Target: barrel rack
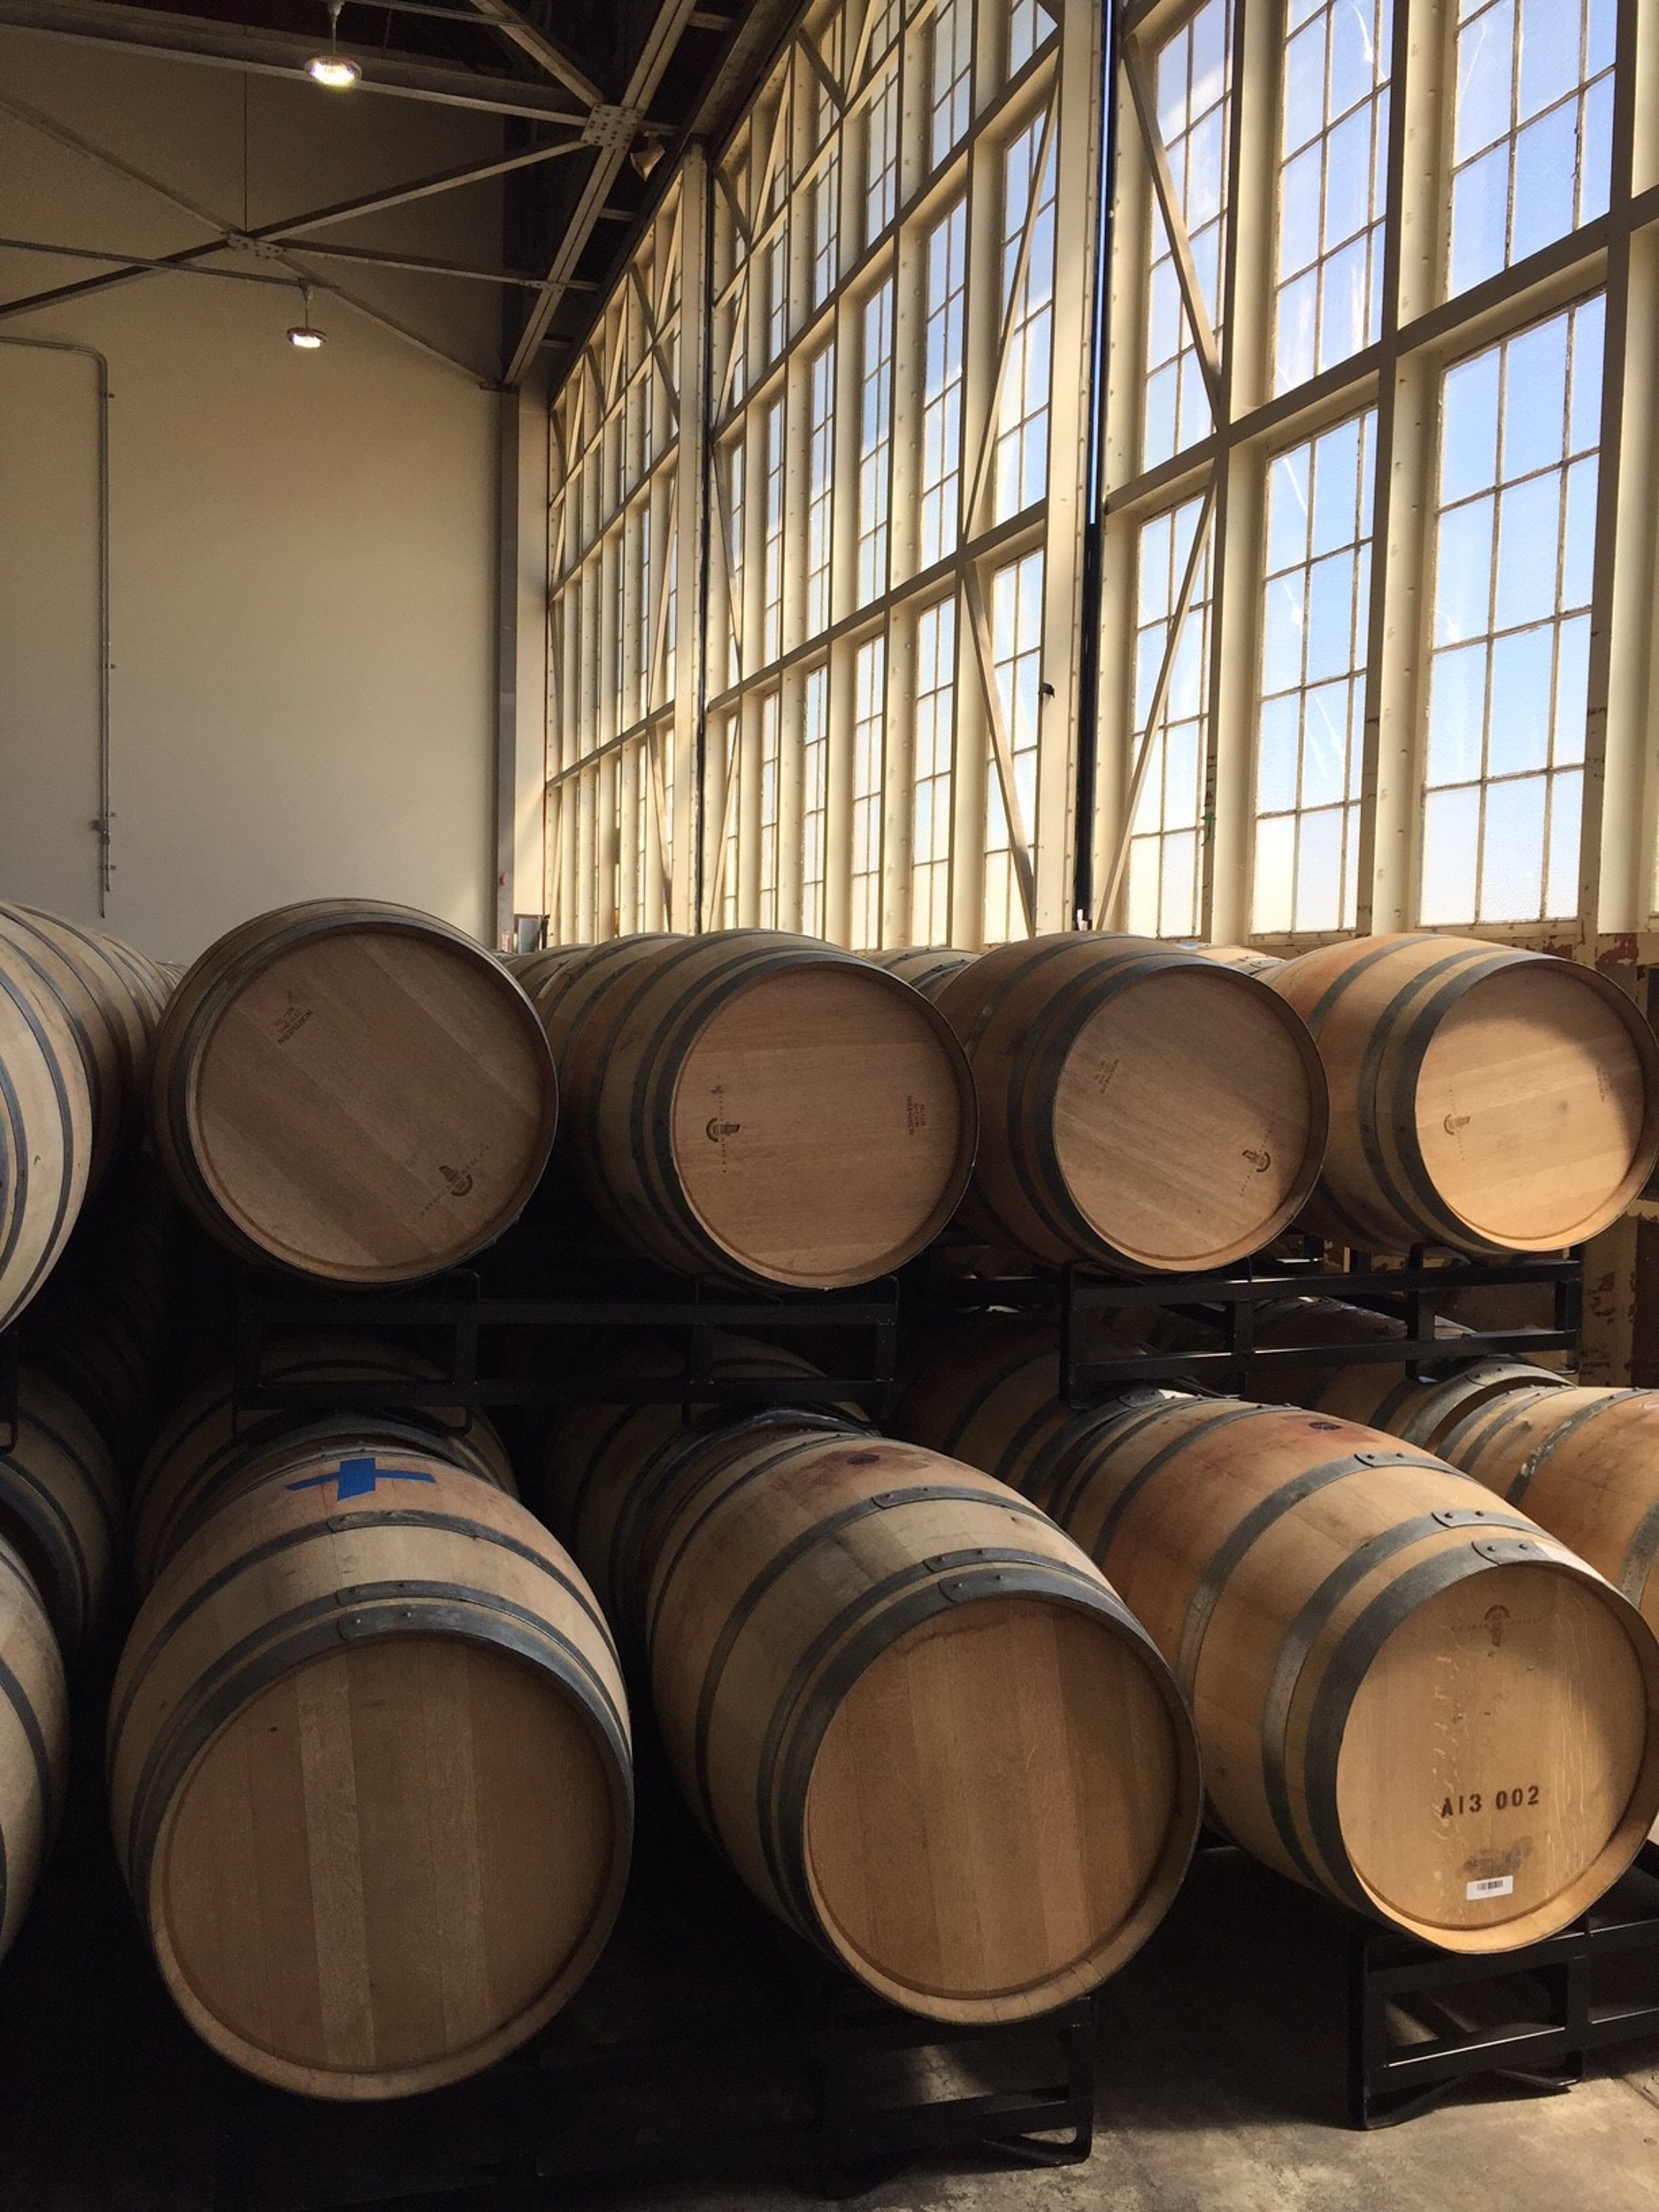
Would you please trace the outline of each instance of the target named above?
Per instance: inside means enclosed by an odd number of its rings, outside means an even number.
[[[213,2212],[411,2212],[422,2208],[546,2208],[617,2177],[788,2173],[827,2200],[858,2194],[921,2154],[967,2150],[1002,2168],[1076,2164],[1090,2156],[1094,2124],[1094,2019],[1088,1999],[1013,2028],[949,2026],[903,2014],[865,1992],[754,1903],[693,1826],[648,1726],[639,1742],[641,1816],[624,1911],[603,1955],[572,2003],[527,2050],[465,2083],[386,2107],[306,2103],[222,2069]]]
[[[1618,2043],[1659,2036],[1659,1846],[1648,1841],[1622,1883],[1571,1928],[1526,1948],[1486,1959],[1449,1956],[1402,1935],[1360,1925],[1353,1937],[1349,1962],[1348,2119],[1356,2130],[1397,2124],[1435,2105],[1468,2081],[1494,2076],[1542,2090],[1564,2091],[1584,2078],[1587,2056]],[[1638,1969],[1620,1990],[1617,1968],[1629,1961]]]
[[[324,1290],[280,1277],[235,1272],[229,1303],[239,1407],[250,1411],[419,1408],[514,1413],[584,1399],[740,1409],[856,1399],[880,1420],[906,1338],[956,1317],[1011,1308],[1049,1321],[1058,1332],[1062,1395],[1082,1409],[1137,1385],[1241,1392],[1274,1369],[1404,1361],[1414,1373],[1447,1361],[1573,1349],[1578,1338],[1583,1274],[1576,1256],[1488,1266],[1417,1249],[1402,1265],[1332,1268],[1312,1240],[1206,1277],[1120,1278],[1081,1266],[979,1277],[964,1273],[949,1237],[897,1277],[841,1293],[768,1292],[714,1280],[574,1276],[553,1295],[507,1295],[488,1255],[483,1263],[398,1291]],[[215,2212],[387,2212],[443,2203],[541,2206],[555,2184],[649,2168],[699,2171],[737,2137],[752,2155],[787,2159],[829,2197],[869,2186],[887,2162],[970,2146],[1005,2163],[1070,2163],[1088,2157],[1094,2123],[1094,2008],[1083,2001],[1017,2029],[943,2028],[880,2004],[750,1904],[678,1810],[655,1825],[732,1894],[710,1905],[709,1924],[734,1926],[748,1973],[737,2020],[712,2023],[682,2002],[594,2039],[581,2024],[639,1958],[670,1951],[693,1884],[643,1851],[615,1943],[573,2006],[525,2055],[408,2108],[306,2106],[226,2070]],[[1545,1943],[1490,1959],[1454,1958],[1356,1920],[1349,1945],[1348,2110],[1364,2129],[1407,2119],[1471,2079],[1493,2074],[1558,2089],[1579,2078],[1589,2052],[1659,2032],[1659,1847],[1647,1846],[1636,1872],[1581,1922]],[[440,1370],[436,1379],[318,1385],[267,1374],[265,1349],[278,1333],[326,1328],[392,1333],[419,1348]],[[1354,1345],[1258,1346],[1254,1325],[1261,1308],[1291,1297],[1337,1297],[1394,1317],[1403,1334]],[[934,2070],[993,2050],[1016,2084],[949,2095],[864,2096],[858,2085],[874,2066],[927,2059]],[[1435,1323],[1455,1290],[1525,1286],[1548,1289],[1552,1311],[1545,1326],[1473,1328],[1450,1348]],[[825,1378],[739,1379],[714,1372],[718,1337],[749,1333],[795,1340]],[[1208,1325],[1202,1349],[1127,1355],[1101,1338],[1123,1314],[1158,1303]],[[679,1345],[682,1369],[668,1378],[598,1380],[595,1353],[630,1334]],[[412,2116],[417,2166],[400,2196],[388,2195],[381,2154],[400,2113]],[[0,1449],[14,1433],[19,1331],[0,1333]],[[1601,1983],[1616,1961],[1632,1962],[1643,1986],[1640,2002],[1604,1999]],[[710,2083],[737,2089],[740,2119],[698,2126]],[[1517,2007],[1506,2025],[1469,2024],[1447,2000],[1456,1993],[1489,2015],[1495,2001]],[[459,2172],[445,2146],[483,2142],[484,2153]],[[793,2083],[796,2103],[780,2114],[778,2083]],[[640,2115],[665,2094],[668,2117]]]

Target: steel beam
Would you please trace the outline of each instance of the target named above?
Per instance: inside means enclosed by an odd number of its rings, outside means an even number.
[[[541,291],[530,308],[507,368],[505,382],[514,388],[523,381],[535,358],[560,300],[570,283],[628,150],[628,142],[619,131],[595,148],[594,162]],[[618,107],[643,116],[693,12],[694,0],[661,0],[649,35],[632,69]]]
[[[564,49],[527,20],[510,0],[471,0],[471,4],[480,16],[538,65],[541,69],[591,108],[603,104],[603,93]]]
[[[227,67],[287,78],[300,78],[322,41],[229,24],[204,17],[163,13],[109,0],[0,0],[0,27],[80,42],[143,51],[160,58]],[[549,123],[580,127],[587,116],[559,92],[512,78],[468,71],[368,47],[357,51],[347,42],[339,50],[359,63],[363,74],[357,90]]]

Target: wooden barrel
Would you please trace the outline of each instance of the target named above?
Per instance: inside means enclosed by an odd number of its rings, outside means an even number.
[[[151,1107],[157,1150],[180,1196],[197,1219],[239,1256],[342,1284],[403,1281],[458,1264],[493,1240],[517,1217],[544,1168],[557,1118],[556,1085],[544,1040],[524,994],[499,962],[445,923],[407,909],[356,901],[326,901],[280,909],[230,932],[196,962],[170,1002],[157,1043]]]
[[[1285,964],[1282,959],[1253,948],[1233,945],[1194,944],[1191,949],[1217,964],[1259,978],[1268,978]]]
[[[941,984],[936,1002],[965,1048],[979,1097],[982,1137],[964,1222],[975,1234],[1053,1263],[1087,1258],[1133,1271],[1206,1270],[1260,1249],[1301,1210],[1317,1174],[1326,1130],[1324,1087],[1317,1056],[1303,1028],[1264,986],[1177,947],[1125,936],[1077,933],[1025,940],[987,953]]]
[[[25,1356],[78,1404],[98,1429],[125,1483],[150,1444],[157,1426],[157,1401],[174,1314],[181,1215],[153,1163],[141,1156],[127,1164],[123,1172],[84,1210],[55,1271],[22,1323]]]
[[[0,937],[0,1332],[10,1326],[39,1291],[64,1248],[85,1198],[92,1146],[91,1098],[83,1059],[60,1002],[10,942]]]
[[[1545,1384],[1513,1390],[1473,1409],[1445,1433],[1441,1448],[1448,1459],[1533,1517],[1606,1576],[1656,1629],[1659,1623],[1659,1392],[1563,1386]]]
[[[108,1602],[123,1511],[120,1485],[109,1447],[88,1416],[49,1379],[27,1364],[19,1371],[14,1441],[0,1454],[0,1532],[21,1556],[37,1587],[66,1663],[73,1663]],[[0,1445],[8,1432],[0,1427]]]
[[[944,946],[872,951],[861,956],[874,965],[894,974],[932,1000],[946,980],[972,963],[978,956]]]
[[[511,1467],[500,1437],[487,1416],[475,1415],[466,1425],[457,1407],[242,1410],[234,1375],[223,1371],[209,1378],[175,1409],[163,1426],[140,1471],[134,1498],[132,1555],[139,1589],[148,1589],[173,1555],[213,1514],[298,1461],[334,1445],[369,1453],[406,1447],[442,1458],[516,1496]],[[358,1336],[301,1337],[272,1348],[263,1365],[264,1380],[332,1386],[439,1381],[438,1369],[399,1346]]]
[[[683,1385],[680,1396],[657,1403],[583,1402],[561,1411],[549,1435],[540,1502],[544,1517],[570,1550],[595,1593],[627,1662],[644,1655],[644,1563],[660,1548],[662,1515],[673,1509],[680,1463],[706,1443],[710,1430],[743,1425],[747,1411],[729,1402],[715,1406],[691,1403],[684,1355],[672,1344],[648,1341],[619,1350],[604,1363],[604,1382],[623,1387]],[[822,1371],[789,1350],[747,1338],[722,1334],[712,1348],[711,1373],[727,1386],[741,1379],[772,1387],[785,1382],[823,1382]],[[800,1425],[817,1416],[836,1429],[863,1425],[859,1408],[844,1402],[796,1409],[787,1417]]]
[[[890,2001],[937,2020],[1008,2022],[1084,1994],[1131,1955],[1161,1916],[1179,1882],[1195,1837],[1200,1791],[1190,1724],[1162,1662],[1103,1579],[1048,1519],[982,1473],[863,1432],[830,1433],[784,1419],[721,1432],[681,1463],[640,1571],[656,1710],[679,1778],[699,1818],[759,1899]]]
[[[557,972],[561,963],[573,954],[590,949],[586,944],[547,947],[527,954],[504,956],[504,964],[534,1002],[540,987]]]
[[[633,1813],[628,1720],[613,1647],[589,1592],[554,1538],[511,1498],[434,1455],[403,1450],[372,1455],[318,1452],[306,1470],[215,1515],[168,1564],[140,1611],[114,1684],[108,1743],[116,1851],[170,1991],[193,2027],[222,2055],[265,2081],[313,2096],[362,2100],[410,2093],[464,2078],[522,2043],[567,2001],[604,1946],[626,1881]]]
[[[9,1951],[27,1909],[62,1809],[69,1757],[67,1696],[62,1660],[38,1591],[19,1554],[0,1536],[0,1959]]]
[[[165,987],[147,958],[111,936],[37,909],[16,903],[0,904],[0,941],[56,1000],[81,1056],[89,1094],[92,1146],[88,1180],[88,1193],[96,1189],[142,1125],[152,1048],[166,995]]]
[[[1274,1402],[1299,1404],[1370,1426],[1444,1456],[1447,1434],[1478,1409],[1512,1392],[1564,1386],[1564,1379],[1550,1371],[1500,1357],[1463,1362],[1427,1379],[1416,1379],[1394,1365],[1369,1365],[1326,1370],[1326,1382],[1316,1392],[1292,1397],[1271,1392]]]
[[[1450,1952],[1498,1952],[1521,1947],[1566,1926],[1608,1888],[1634,1856],[1659,1807],[1659,1645],[1630,1604],[1559,1541],[1430,1454],[1325,1414],[1146,1390],[1091,1417],[1054,1402],[1054,1348],[992,1323],[936,1352],[906,1390],[898,1425],[920,1440],[1018,1480],[1101,1566],[1169,1661],[1194,1714],[1214,1815],[1231,1838],[1284,1874]]]
[[[1424,1241],[1479,1256],[1560,1248],[1584,1240],[1620,1216],[1659,1157],[1659,1048],[1637,1007],[1594,970],[1563,959],[1460,937],[1404,933],[1326,946],[1290,961],[1270,979],[1271,987],[1305,1018],[1326,1070],[1332,1101],[1331,1140],[1319,1190],[1305,1217],[1321,1233],[1360,1248],[1393,1251]]]
[[[923,996],[857,957],[813,939],[741,929],[698,937],[641,936],[562,955],[534,998],[557,1060],[574,1166],[600,1215],[634,1248],[669,1269],[803,1287],[831,1287],[872,1280],[920,1250],[947,1223],[966,1183],[975,1138],[972,1087],[950,1030]]]

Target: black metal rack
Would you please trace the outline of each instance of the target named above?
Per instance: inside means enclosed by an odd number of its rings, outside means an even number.
[[[755,1407],[868,1399],[884,1394],[892,1384],[898,1322],[898,1285],[892,1277],[849,1291],[767,1294],[700,1279],[679,1285],[667,1279],[645,1297],[576,1289],[544,1298],[491,1294],[476,1270],[459,1270],[403,1291],[329,1292],[259,1277],[242,1278],[236,1298],[235,1375],[239,1407],[245,1410],[385,1409],[393,1407],[490,1409],[542,1407],[568,1402],[703,1402]],[[314,1330],[416,1337],[441,1371],[436,1379],[316,1383],[265,1372],[266,1344],[276,1333]],[[560,1333],[570,1349],[623,1331],[662,1338],[683,1350],[683,1369],[666,1378],[618,1376],[583,1360],[514,1370],[505,1347],[514,1333]],[[722,1333],[756,1333],[852,1340],[852,1348],[819,1357],[823,1378],[741,1377],[716,1372],[717,1340]]]
[[[1081,1263],[1010,1276],[949,1276],[936,1266],[922,1294],[937,1311],[959,1313],[1010,1307],[1054,1320],[1061,1333],[1063,1397],[1083,1409],[1126,1386],[1157,1384],[1248,1389],[1257,1377],[1287,1370],[1378,1363],[1403,1364],[1413,1373],[1450,1361],[1576,1350],[1582,1321],[1582,1260],[1578,1254],[1487,1263],[1418,1246],[1398,1265],[1382,1266],[1361,1254],[1348,1269],[1332,1268],[1319,1242],[1309,1239],[1299,1250],[1277,1249],[1205,1276],[1111,1275]],[[1399,1321],[1402,1335],[1361,1342],[1258,1345],[1255,1324],[1261,1308],[1294,1298],[1331,1298],[1359,1305]],[[1551,1291],[1553,1311],[1548,1326],[1472,1326],[1452,1340],[1436,1334],[1447,1298],[1461,1290],[1538,1286]],[[1124,1314],[1155,1305],[1205,1325],[1216,1343],[1177,1350],[1102,1350],[1099,1333]]]
[[[1426,2109],[1472,2078],[1497,2076],[1543,2089],[1562,2091],[1583,2078],[1587,2056],[1616,2044],[1659,2036],[1659,1846],[1644,1845],[1634,1872],[1571,1927],[1535,1945],[1488,1958],[1452,1956],[1398,1934],[1362,1927],[1355,1935],[1350,1957],[1348,2116],[1354,2128],[1370,2129],[1395,2124]],[[1633,1959],[1647,1962],[1647,1994],[1635,2001],[1609,1988],[1617,1963]],[[1495,2021],[1462,2016],[1492,2009],[1504,2008]]]

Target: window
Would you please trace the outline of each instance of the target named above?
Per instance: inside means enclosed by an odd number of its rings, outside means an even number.
[[[1221,271],[1230,117],[1231,11],[1226,0],[1206,0],[1157,52],[1152,91],[1161,154],[1167,169],[1175,217],[1183,228],[1195,279],[1197,303],[1213,336],[1221,335]],[[1167,219],[1155,204],[1149,262],[1147,373],[1142,419],[1142,465],[1148,467],[1209,434],[1214,423],[1206,388],[1200,340],[1185,305]]]
[[[994,945],[1028,933],[1020,863],[1029,865],[1029,841],[1036,821],[1044,554],[1039,549],[1001,569],[994,580],[991,612],[994,662],[1002,721],[1009,746],[1019,824],[1018,837],[1010,822],[998,761],[991,761],[987,791],[983,932],[986,943]]]
[[[835,349],[833,343],[823,349],[811,363],[809,392],[806,560],[806,635],[821,634],[830,621],[831,559],[831,516],[834,433]]]
[[[1442,387],[1427,759],[1424,804],[1421,913],[1427,924],[1571,917],[1578,906],[1578,826],[1583,783],[1604,312],[1598,297],[1486,349],[1447,371]]]
[[[965,132],[971,112],[974,0],[939,0],[933,13],[931,98],[931,153],[935,166],[948,157]]]
[[[828,670],[821,665],[807,673],[803,693],[802,931],[821,937],[825,927],[826,829],[828,774]]]
[[[960,200],[932,232],[927,242],[921,485],[920,564],[926,569],[938,561],[957,535],[960,494],[961,418],[966,287],[966,204]]]
[[[1274,346],[1274,388],[1283,391],[1356,353],[1379,336],[1382,302],[1382,205],[1386,184],[1393,0],[1290,0],[1285,64],[1279,195]]]
[[[1270,465],[1260,707],[1257,727],[1253,926],[1257,932],[1332,931],[1355,925],[1376,417],[1371,411],[1279,454]]]
[[[891,411],[894,287],[890,279],[866,302],[863,312],[863,373],[860,385],[857,568],[857,603],[863,606],[886,588],[887,582],[891,449]]]
[[[851,944],[858,950],[874,949],[881,943],[882,813],[885,785],[886,679],[886,640],[879,634],[858,647],[856,662],[851,810]]]
[[[918,620],[916,648],[917,712],[911,871],[911,935],[915,945],[948,942],[949,929],[949,867],[955,726],[955,604],[948,600],[927,608]]]
[[[1199,933],[1208,749],[1211,533],[1202,501],[1193,500],[1143,526],[1139,544],[1134,715],[1141,744],[1133,772],[1140,786],[1127,853],[1127,927],[1137,934],[1191,937]]]
[[[763,655],[768,663],[779,659],[783,647],[786,421],[784,399],[780,398],[768,409],[765,419],[765,517]]]
[[[973,940],[987,910],[1023,929],[1029,879],[1056,927],[1073,871],[1067,850],[1044,851],[1036,820],[999,827],[986,800],[995,718],[1011,733],[1021,786],[1033,788],[1038,746],[1073,747],[1076,639],[1054,658],[1061,695],[1035,734],[1030,706],[1047,615],[1071,608],[1076,546],[1051,543],[1049,503],[1068,541],[1083,501],[1088,403],[1080,344],[1092,324],[1095,271],[1060,231],[1061,195],[1075,188],[1079,242],[1097,230],[1091,111],[1100,88],[1101,21],[1045,0],[805,0],[757,94],[718,145],[690,148],[555,393],[550,497],[549,820],[556,825],[558,927],[615,927],[598,890],[615,797],[609,763],[648,740],[620,786],[629,882],[620,911],[664,918],[664,825],[700,823],[700,865],[681,872],[698,904],[670,926],[805,926],[865,944],[956,926]],[[706,365],[704,421],[681,420],[681,352]],[[707,534],[676,528],[683,432],[687,512],[707,495]],[[988,634],[1012,589],[1018,643],[998,660]],[[681,649],[699,624],[703,651],[695,684]],[[683,296],[695,244],[703,296]],[[654,815],[642,849],[634,833],[641,807]],[[1052,807],[1063,846],[1073,818]]]
[[[1010,146],[1006,158],[1002,258],[1004,296],[1015,303],[999,395],[995,463],[995,518],[1002,520],[1043,497],[1046,490],[1055,257],[1056,153],[1050,142],[1040,182],[1034,172],[1048,134],[1040,120],[1032,124]]]
[[[764,929],[779,927],[780,895],[780,751],[779,694],[775,689],[766,692],[761,702],[758,835],[759,872],[757,925]]]
[[[1456,72],[1449,288],[1455,295],[1590,220],[1609,205],[1616,0],[1462,0],[1456,33]]]

